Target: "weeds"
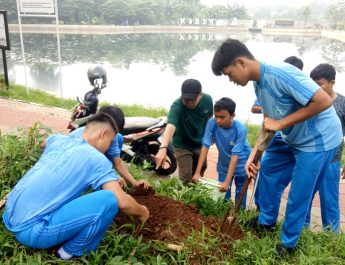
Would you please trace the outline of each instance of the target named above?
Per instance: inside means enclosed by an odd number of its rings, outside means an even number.
[[[256,264],[273,265],[284,264],[288,265],[295,264],[345,264],[345,234],[336,235],[330,232],[313,233],[308,230],[303,230],[297,250],[292,256],[277,257],[274,246],[280,241],[280,230],[273,233],[268,233],[259,237],[255,235],[243,225],[246,235],[245,239],[232,242],[228,241],[223,241],[209,233],[205,228],[200,231],[195,231],[187,238],[178,243],[184,247],[181,252],[175,252],[168,250],[164,243],[159,241],[144,242],[142,237],[135,236],[136,226],[127,225],[132,234],[122,234],[118,232],[119,227],[112,226],[105,235],[96,251],[83,257],[66,262],[57,259],[45,250],[33,250],[25,247],[17,242],[12,234],[0,223],[0,264],[10,265],[15,264],[98,264],[115,265],[130,264],[140,265],[153,264],[161,265],[180,264]],[[37,124],[27,132],[23,132],[18,135],[0,135],[0,180],[1,196],[4,196],[38,159],[41,153],[40,143],[51,133],[49,129]],[[201,185],[183,186],[177,179],[161,180],[150,178],[150,172],[142,171],[140,167],[130,165],[130,172],[138,179],[144,174],[148,177],[158,193],[180,200],[187,204],[195,204],[203,215],[214,215],[220,218],[224,216],[226,209],[229,205],[221,200],[216,201],[212,200],[212,195]],[[239,218],[243,223],[256,215],[255,211],[247,212],[242,211]]]

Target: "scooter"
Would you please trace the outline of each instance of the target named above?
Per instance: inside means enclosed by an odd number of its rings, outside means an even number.
[[[156,169],[155,156],[159,150],[161,143],[161,137],[167,124],[166,117],[159,118],[141,117],[125,117],[125,126],[120,132],[124,138],[124,142],[121,153],[121,158],[127,162],[132,162],[138,165],[143,165],[150,170],[154,170],[161,175],[169,175],[176,171],[177,163],[171,142],[167,148],[167,158],[165,163],[160,168]]]
[[[97,112],[99,99],[98,98],[99,94],[101,94],[101,90],[105,88],[107,83],[107,79],[105,70],[101,66],[97,66],[89,69],[87,74],[90,84],[94,87],[90,91],[86,92],[83,99],[76,97],[79,103],[72,109],[72,113],[70,121],[67,127],[70,131],[70,132],[82,126],[86,125],[87,121],[91,116]]]

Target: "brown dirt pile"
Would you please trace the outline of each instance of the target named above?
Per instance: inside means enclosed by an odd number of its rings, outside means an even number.
[[[203,224],[211,234],[217,235],[223,221],[213,216],[206,217],[202,216],[194,205],[185,205],[181,202],[169,198],[164,196],[155,195],[152,189],[146,191],[142,189],[134,189],[129,192],[138,202],[146,206],[150,212],[150,216],[143,228],[139,233],[143,236],[144,240],[159,240],[168,243],[178,243],[189,236],[193,230],[202,231]],[[234,230],[230,231],[226,226],[224,230],[227,231],[225,236],[231,236],[232,240],[240,239],[244,237],[243,231],[238,226],[234,226]],[[133,222],[127,217],[119,214],[115,221],[119,225]]]

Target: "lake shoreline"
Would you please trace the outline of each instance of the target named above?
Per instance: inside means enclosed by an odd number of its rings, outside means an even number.
[[[142,34],[153,33],[196,34],[208,34],[206,33],[223,34],[229,32],[237,32],[250,33],[247,27],[241,26],[192,26],[180,25],[182,26],[174,25],[170,26],[152,25],[128,26],[106,25],[63,25],[59,25],[59,30],[60,34],[102,34],[100,35],[109,34]],[[297,35],[321,37],[329,38],[345,42],[345,31],[337,31],[309,28],[262,28],[262,32],[253,34],[274,35]],[[56,24],[22,24],[22,31],[26,33],[56,34]],[[9,31],[15,33],[19,33],[19,24],[9,24]]]

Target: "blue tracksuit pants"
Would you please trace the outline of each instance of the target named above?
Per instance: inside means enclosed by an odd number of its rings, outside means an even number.
[[[324,152],[304,152],[289,146],[281,139],[275,137],[266,152],[261,162],[260,179],[259,183],[260,195],[260,203],[261,211],[259,217],[259,224],[270,225],[276,223],[279,212],[279,207],[282,194],[285,188],[291,180],[291,188],[289,193],[287,206],[282,230],[281,239],[284,246],[289,247],[295,247],[303,227],[307,213],[313,194],[314,189],[318,189],[317,184],[322,182],[327,170],[328,165],[335,154],[337,148]]]
[[[43,249],[55,246],[62,243],[64,250],[68,253],[76,256],[80,256],[91,251],[95,251],[105,233],[118,211],[118,204],[115,196],[111,191],[105,190],[101,190],[80,197],[66,204],[62,207],[44,217],[42,220],[31,227],[15,234],[18,241],[29,247]]]
[[[228,189],[226,193],[225,192],[224,200],[229,200],[231,197],[231,189],[233,181],[234,180],[236,188],[235,197],[235,202],[239,199],[240,193],[242,189],[244,183],[247,176],[245,175],[243,176],[234,176],[231,181]],[[218,181],[223,182],[225,181],[227,175],[219,174]],[[242,208],[244,209],[246,208],[246,204],[247,192],[246,192],[243,199],[242,204]]]
[[[337,160],[329,164],[329,166],[325,177],[319,186],[319,193],[321,210],[321,214],[323,227],[327,229],[335,232],[339,232],[340,219],[339,192],[339,185],[340,173],[341,161]],[[312,204],[310,204],[305,223],[305,226],[310,227],[310,215]],[[314,190],[313,199],[315,194],[317,190]]]

